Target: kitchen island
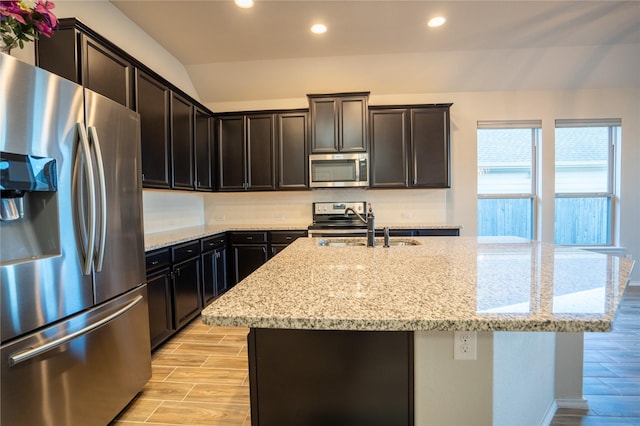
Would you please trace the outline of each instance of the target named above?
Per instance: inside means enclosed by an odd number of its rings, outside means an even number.
[[[466,237],[411,238],[420,245],[381,247],[318,245],[319,239],[301,238],[205,309],[201,315],[206,324],[250,327],[249,348],[253,424],[323,424],[418,424],[539,424],[552,417],[565,380],[581,381],[581,370],[569,374],[561,368],[572,356],[581,367],[581,332],[609,332],[633,265],[631,260],[543,243],[518,240]],[[476,360],[453,360],[454,331],[477,331]],[[357,398],[341,407],[319,404],[336,392],[343,399],[371,388],[371,397]],[[561,336],[567,335],[579,343],[566,345]],[[375,412],[378,422],[368,423],[368,412]]]

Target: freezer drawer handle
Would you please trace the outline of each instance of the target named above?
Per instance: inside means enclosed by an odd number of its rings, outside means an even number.
[[[101,320],[75,332],[37,347],[28,349],[10,356],[9,359],[9,366],[14,366],[35,357],[84,335],[89,333],[94,330],[124,314],[143,300],[143,295],[138,295],[134,300],[119,310]]]

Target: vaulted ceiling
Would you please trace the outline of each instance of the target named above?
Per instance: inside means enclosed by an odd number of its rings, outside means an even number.
[[[111,0],[114,5],[184,64],[202,101],[206,103],[214,102],[302,97],[307,93],[367,90],[380,94],[421,93],[488,90],[523,90],[607,87],[640,87],[640,1],[365,1],[286,1],[256,0],[253,9],[240,9],[230,0],[204,1],[161,1]],[[447,18],[445,25],[438,28],[427,28],[427,20],[437,14]],[[323,35],[312,34],[308,29],[316,22],[324,22],[329,30]]]

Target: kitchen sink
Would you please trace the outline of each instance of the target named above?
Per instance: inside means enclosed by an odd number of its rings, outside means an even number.
[[[361,246],[366,246],[366,239],[320,239],[318,242],[318,246],[333,246],[338,247]],[[410,239],[402,238],[393,238],[393,236],[390,240],[390,246],[414,246],[422,244],[419,241]],[[376,247],[383,247],[385,241],[381,238],[376,238]]]

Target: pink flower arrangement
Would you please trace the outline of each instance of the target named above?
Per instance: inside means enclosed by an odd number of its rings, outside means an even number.
[[[8,51],[13,48],[18,46],[23,49],[25,42],[30,42],[38,39],[40,34],[50,37],[58,25],[58,20],[51,10],[56,6],[52,1],[44,0],[37,0],[31,1],[22,0],[18,1],[0,1],[0,46],[4,50]]]

